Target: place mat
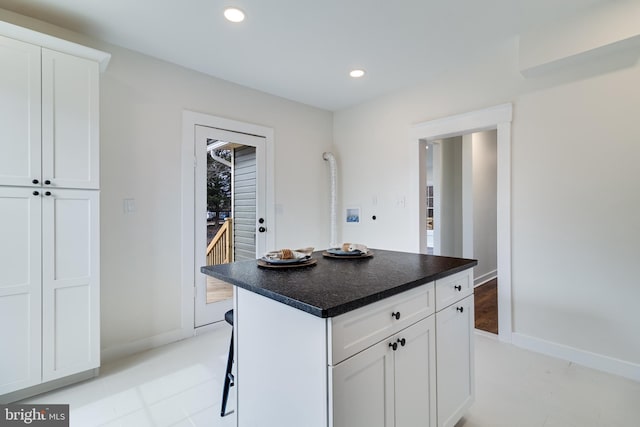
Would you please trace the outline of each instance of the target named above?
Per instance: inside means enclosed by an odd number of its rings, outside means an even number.
[[[260,259],[257,262],[258,267],[270,269],[290,269],[295,268],[306,267],[314,265],[317,263],[317,259],[308,259],[304,261],[298,263],[282,264],[271,264]]]
[[[346,255],[338,255],[330,253],[326,251],[325,251],[321,253],[325,257],[337,259],[359,259],[371,257],[373,256],[373,252],[372,251],[368,251],[368,252],[364,254],[350,255],[344,254]]]

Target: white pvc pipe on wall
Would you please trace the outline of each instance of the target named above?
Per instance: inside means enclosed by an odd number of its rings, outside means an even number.
[[[330,247],[334,248],[338,246],[337,237],[337,170],[335,158],[333,154],[329,152],[325,152],[323,155],[323,159],[329,162],[330,172],[330,181],[331,185],[330,194]]]

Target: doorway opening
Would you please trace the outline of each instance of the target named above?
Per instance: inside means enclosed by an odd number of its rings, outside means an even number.
[[[495,286],[485,284],[497,278],[497,221],[496,217],[497,203],[497,172],[496,157],[497,133],[495,129],[431,141],[425,141],[427,178],[426,188],[427,240],[427,253],[446,256],[473,258],[479,262],[474,269],[475,304],[476,308],[475,313],[477,328],[497,335],[497,294]]]
[[[473,230],[473,216],[468,214],[469,209],[462,209],[462,201],[458,208],[443,198],[443,172],[433,174],[432,180],[428,180],[427,168],[428,148],[433,150],[434,168],[439,156],[444,157],[443,149],[451,150],[452,146],[445,146],[443,140],[454,137],[461,138],[465,135],[492,130],[496,133],[495,159],[496,165],[495,234],[497,251],[496,260],[497,267],[498,333],[500,340],[510,342],[512,329],[511,304],[511,262],[510,201],[510,155],[512,108],[511,103],[486,109],[414,125],[411,130],[411,142],[417,151],[415,157],[418,161],[413,164],[414,183],[418,196],[419,205],[416,210],[418,231],[416,234],[417,244],[421,253],[445,254],[442,249],[450,250],[449,255],[473,258],[473,234],[460,233],[462,229]],[[468,173],[463,177],[461,172],[457,181],[448,184],[458,186],[460,200],[467,198],[466,206],[473,206],[473,193],[463,190],[465,181],[473,183],[473,177]],[[452,226],[450,233],[444,233],[443,228]],[[455,237],[452,241],[445,241],[444,236]],[[460,164],[462,170],[472,170]],[[429,186],[433,186],[431,197]],[[454,224],[461,224],[458,228]]]

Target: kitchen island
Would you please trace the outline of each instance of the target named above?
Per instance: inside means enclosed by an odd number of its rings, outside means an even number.
[[[236,363],[237,421],[240,427],[268,426],[291,427],[454,426],[473,401],[474,392],[473,367],[473,285],[472,268],[477,262],[473,260],[372,249],[373,256],[359,259],[339,259],[323,257],[321,252],[312,253],[317,265],[288,269],[262,269],[253,261],[203,267],[202,272],[235,285],[234,292]]]

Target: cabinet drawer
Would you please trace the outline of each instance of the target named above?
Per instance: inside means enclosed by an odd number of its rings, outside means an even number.
[[[328,365],[334,365],[381,340],[394,334],[406,327],[430,315],[435,312],[434,283],[429,283],[333,318],[328,319]]]
[[[464,298],[473,293],[473,269],[469,269],[435,281],[436,304],[436,310],[439,311],[448,306]]]

